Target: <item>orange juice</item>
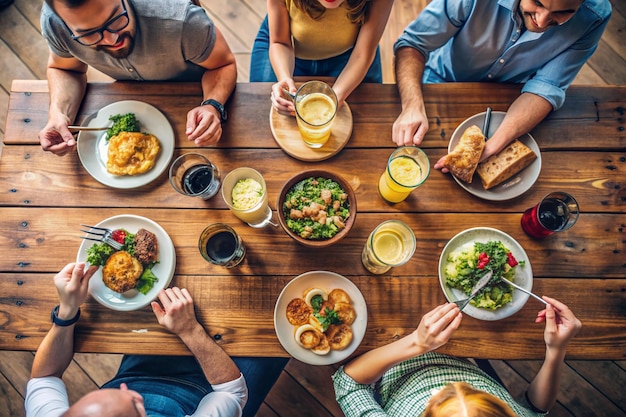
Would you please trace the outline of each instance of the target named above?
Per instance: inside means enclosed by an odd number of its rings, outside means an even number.
[[[396,231],[392,229],[383,230],[376,234],[373,239],[373,250],[377,257],[385,264],[396,264],[402,259],[404,252],[404,244],[401,235]]]
[[[300,132],[303,139],[306,144],[315,148],[323,146],[328,140],[331,134],[332,122],[334,118],[336,110],[336,105],[330,97],[322,93],[310,93],[296,104],[297,121]]]
[[[403,201],[420,182],[423,176],[423,172],[422,168],[415,159],[407,156],[400,156],[391,160],[387,168],[381,176],[379,180],[379,191],[382,197],[387,201],[394,203]]]

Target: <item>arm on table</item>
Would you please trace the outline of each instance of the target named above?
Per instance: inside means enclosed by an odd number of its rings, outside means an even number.
[[[510,106],[502,122],[494,134],[486,143],[481,158],[481,162],[489,157],[498,153],[514,140],[529,132],[541,122],[553,109],[552,105],[545,99],[537,95],[530,93],[522,93]],[[434,166],[435,169],[441,169],[443,173],[449,171],[443,167],[444,156],[437,161]]]
[[[379,380],[385,372],[395,365],[410,358],[435,350],[446,343],[461,323],[462,315],[457,306],[453,302],[439,306],[423,316],[416,330],[409,335],[390,344],[369,351],[349,362],[344,368],[345,373],[360,384],[371,384]]]
[[[60,378],[69,365],[74,353],[74,332],[75,324],[67,326],[60,326],[53,324],[51,329],[44,338],[35,355],[30,378],[53,376]],[[75,317],[78,312],[80,305],[87,299],[89,280],[97,269],[96,265],[85,269],[85,263],[70,263],[63,268],[54,278],[60,301],[57,317],[63,320],[69,320]]]
[[[44,151],[49,151],[60,156],[65,155],[75,146],[76,141],[67,127],[75,118],[86,90],[87,76],[86,78],[87,65],[74,58],[63,58],[50,51],[47,67],[47,75],[50,97],[50,105],[47,125],[39,133],[39,140]]]
[[[546,345],[546,354],[543,364],[535,377],[531,382],[527,391],[528,400],[538,409],[547,411],[554,405],[558,393],[566,349],[569,342],[579,331],[582,325],[570,309],[564,304],[554,299],[544,296],[543,298],[549,303],[544,310],[539,312],[536,322],[545,322],[544,338]]]
[[[373,62],[378,44],[383,33],[393,4],[392,0],[378,1],[372,2],[367,21],[362,26],[359,31],[353,50],[347,63],[337,79],[333,87],[336,93],[339,105],[341,105],[352,92],[363,80]]]
[[[215,27],[216,37],[214,46],[210,55],[205,61],[198,64],[206,69],[202,77],[201,83],[203,92],[203,101],[212,98],[223,104],[228,100],[235,87],[237,76],[236,60],[219,28]],[[222,129],[220,115],[216,108],[210,105],[197,106],[188,112],[186,126],[186,133],[189,140],[193,141],[198,146],[205,146],[217,143],[221,137]]]
[[[213,385],[225,383],[237,379],[241,376],[240,370],[227,353],[222,350],[209,335],[198,321],[195,314],[193,300],[187,290],[174,287],[159,291],[158,297],[162,306],[154,300],[151,304],[154,313],[159,323],[171,332],[178,336],[199,362],[208,381]]]
[[[423,54],[416,49],[409,47],[404,47],[396,50],[395,61],[396,80],[401,100],[402,109],[400,114],[394,122],[392,129],[392,140],[399,146],[416,144],[414,145],[419,145],[422,141],[429,128],[428,119],[426,113],[422,90],[422,81],[425,65],[425,58]]]

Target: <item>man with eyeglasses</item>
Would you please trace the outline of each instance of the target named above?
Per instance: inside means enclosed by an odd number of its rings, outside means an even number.
[[[402,102],[402,111],[393,125],[392,138],[397,145],[420,145],[429,127],[422,92],[422,83],[463,82],[495,82],[524,84],[520,95],[510,106],[502,123],[486,143],[481,160],[497,153],[513,140],[530,131],[553,110],[559,109],[564,103],[566,90],[589,57],[593,54],[611,15],[610,0],[433,0],[405,30],[394,45],[396,79]],[[444,156],[433,166],[447,173],[443,165]]]
[[[237,75],[235,58],[220,31],[195,0],[45,0],[41,14],[42,33],[48,43],[50,50],[47,72],[51,99],[48,123],[38,135],[44,150],[60,155],[68,153],[77,144],[67,127],[74,120],[86,89],[86,73],[88,65],[117,80],[156,81],[170,80],[179,81],[201,81],[203,96],[198,106],[187,112],[186,134],[198,147],[216,143],[222,135],[222,123],[226,118],[224,104],[234,89]]]

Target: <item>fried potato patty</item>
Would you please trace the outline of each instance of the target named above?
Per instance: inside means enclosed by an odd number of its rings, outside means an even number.
[[[342,350],[348,347],[353,338],[353,334],[352,330],[350,326],[346,324],[340,324],[338,325],[332,325],[328,327],[326,333],[331,349],[336,350]]]
[[[116,175],[135,175],[145,173],[153,167],[157,156],[160,150],[160,144],[158,140],[154,135],[137,132],[121,132],[117,135],[112,137],[109,141],[108,149],[107,170],[110,173]]]
[[[119,251],[112,254],[107,261],[102,270],[103,281],[106,286],[115,292],[122,293],[135,288],[140,277],[143,271],[143,266],[138,260],[125,251]]]
[[[347,292],[342,289],[336,288],[338,289],[333,289],[328,295],[328,300],[332,302],[334,304],[340,303],[344,303],[351,304],[352,301],[350,297],[347,293]]]
[[[286,315],[288,320],[291,324],[296,326],[300,326],[308,322],[310,317],[312,314],[312,310],[306,303],[304,299],[299,298],[295,298],[288,303],[286,310]]]

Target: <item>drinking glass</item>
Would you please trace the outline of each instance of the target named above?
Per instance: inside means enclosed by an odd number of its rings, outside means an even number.
[[[409,261],[416,249],[416,239],[412,230],[408,225],[401,221],[395,220],[389,220],[380,224],[372,231],[367,240],[362,253],[362,262],[366,269],[372,273],[377,274],[381,274],[386,272],[393,267],[402,265]]]
[[[428,157],[420,148],[412,146],[400,147],[393,151],[388,160],[386,168],[379,180],[379,192],[382,198],[388,202],[393,203],[397,203],[402,201],[407,198],[410,193],[424,182],[429,175],[430,169],[430,165]]]
[[[526,210],[522,216],[521,221],[522,229],[531,237],[540,239],[551,235],[556,232],[567,230],[575,224],[579,215],[579,207],[577,201],[570,194],[563,192],[552,192],[543,197],[537,205]]]
[[[327,84],[321,81],[310,81],[301,85],[297,91],[294,98],[294,105],[296,112],[297,123],[302,137],[305,144],[312,148],[320,148],[327,142],[331,134],[332,125],[336,114],[337,106],[337,98],[332,88]]]
[[[244,258],[246,251],[243,241],[233,228],[223,223],[216,223],[208,226],[204,229],[199,238],[198,247],[203,258],[207,261],[213,264],[229,268],[238,265]]]
[[[263,227],[269,224],[277,225],[271,222],[272,215],[272,211],[268,204],[268,195],[265,181],[259,172],[251,168],[245,167],[235,169],[227,174],[223,181],[221,193],[224,200],[233,214],[241,220],[251,226],[257,228]]]
[[[197,197],[204,199],[208,199],[214,196],[218,192],[220,184],[220,175],[217,167],[203,155],[195,153],[187,153],[178,157],[172,164],[169,171],[169,177],[170,183],[175,190],[181,194],[188,196]]]

